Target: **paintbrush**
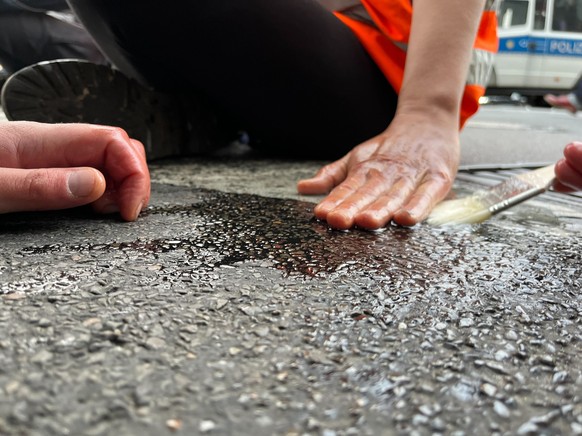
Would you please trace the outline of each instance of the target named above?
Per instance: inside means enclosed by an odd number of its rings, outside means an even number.
[[[465,198],[443,201],[434,208],[427,220],[428,224],[439,226],[443,225],[466,224],[479,223],[486,220],[496,214],[544,192],[553,184],[555,178],[554,171],[554,164],[512,177],[488,189],[479,191]]]

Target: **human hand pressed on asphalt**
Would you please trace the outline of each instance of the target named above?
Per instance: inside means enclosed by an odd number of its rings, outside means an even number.
[[[303,194],[330,194],[314,208],[315,216],[337,229],[348,229],[355,226],[367,229],[377,229],[385,226],[392,220],[400,225],[411,226],[425,219],[433,208],[450,190],[458,167],[460,151],[458,130],[454,128],[445,128],[425,117],[416,115],[401,115],[394,119],[389,128],[381,134],[359,145],[341,159],[321,168],[315,177],[298,182],[298,191]]]
[[[148,204],[150,193],[150,179],[143,146],[140,142],[129,138],[123,130],[117,128],[84,124],[47,124],[28,122],[0,122],[0,213],[64,209],[89,204],[99,213],[120,212],[122,218],[128,221],[135,220],[144,206]]]
[[[564,152],[564,158],[557,162],[555,167],[556,181],[553,188],[557,191],[566,192],[576,190],[582,190],[582,142],[572,142],[565,147]]]

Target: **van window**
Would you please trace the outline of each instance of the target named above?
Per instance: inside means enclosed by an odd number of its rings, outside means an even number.
[[[535,7],[534,30],[543,30],[545,29],[547,10],[547,0],[536,0]]]
[[[521,0],[506,0],[501,3],[499,15],[502,28],[507,28],[517,26],[522,26],[526,24],[527,20],[528,6],[529,2]]]
[[[553,30],[569,32],[578,32],[582,31],[582,0],[556,0],[554,7],[552,25]]]

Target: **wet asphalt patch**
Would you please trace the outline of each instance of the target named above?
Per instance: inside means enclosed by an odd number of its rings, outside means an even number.
[[[156,184],[152,204],[136,223],[128,224],[111,217],[96,217],[87,211],[0,216],[0,332],[0,433],[51,434],[194,434],[333,434],[518,433],[582,433],[581,247],[579,206],[559,203],[550,194],[481,225],[439,229],[421,225],[411,229],[390,227],[380,232],[335,232],[311,218],[312,203],[184,188]]]

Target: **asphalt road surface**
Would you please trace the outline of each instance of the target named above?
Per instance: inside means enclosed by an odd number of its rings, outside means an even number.
[[[294,180],[312,173],[320,163],[276,161],[247,157],[162,162],[152,166],[153,194],[152,203],[136,223],[124,223],[115,217],[98,217],[87,211],[0,215],[0,434],[54,435],[195,434],[312,435],[471,434],[582,434],[582,266],[582,199],[550,192],[479,225],[436,229],[423,224],[411,229],[390,227],[381,232],[335,232],[311,218],[313,203],[294,194]],[[513,172],[462,172],[454,188],[460,195],[499,181]],[[479,150],[466,134],[493,144],[509,116],[504,112],[499,118],[468,127],[463,140]],[[543,130],[519,120],[521,130],[533,140]],[[470,162],[466,151],[466,164],[504,164],[502,155]],[[569,117],[566,136],[576,135],[576,118]],[[524,151],[530,162],[538,158]]]

